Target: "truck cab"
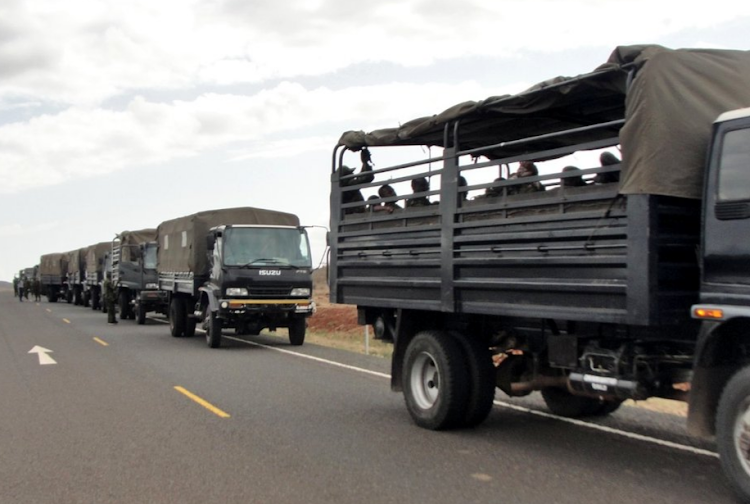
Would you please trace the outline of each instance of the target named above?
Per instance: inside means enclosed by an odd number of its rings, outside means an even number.
[[[234,327],[238,334],[257,334],[265,328],[275,331],[277,327],[288,327],[290,342],[294,345],[301,345],[304,341],[306,326],[306,317],[313,313],[314,305],[312,298],[312,263],[308,237],[304,227],[259,225],[227,225],[210,228],[206,240],[209,263],[209,279],[200,287],[201,297],[195,315],[202,319],[209,346],[219,346],[222,327]]]
[[[691,432],[698,435],[715,436],[722,463],[731,483],[740,495],[750,495],[750,453],[747,449],[747,440],[750,433],[750,268],[750,250],[746,241],[750,229],[750,108],[723,113],[715,122],[713,140],[706,177],[703,212],[703,233],[700,258],[701,266],[700,301],[692,307],[692,317],[702,321],[696,352],[688,424]]]

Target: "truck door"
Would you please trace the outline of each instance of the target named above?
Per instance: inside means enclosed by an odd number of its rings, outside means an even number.
[[[717,123],[715,127],[714,143],[710,157],[710,164],[706,176],[706,187],[704,215],[703,269],[701,297],[703,303],[747,304],[750,300],[750,112],[746,110],[739,117]]]

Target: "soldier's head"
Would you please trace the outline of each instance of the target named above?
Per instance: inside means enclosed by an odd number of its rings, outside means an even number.
[[[529,161],[522,161],[516,173],[518,178],[525,177],[538,176],[538,170],[536,166],[533,162]]]
[[[607,151],[600,154],[600,162],[601,166],[607,166],[621,163],[620,160],[612,153]]]
[[[421,177],[412,180],[411,182],[412,192],[416,193],[429,191],[429,183],[425,177]]]
[[[572,176],[561,178],[561,185],[568,187],[574,187],[585,186],[586,184],[581,175]],[[562,171],[564,173],[577,172],[581,172],[580,168],[573,166],[565,166]]]
[[[378,189],[378,193],[381,198],[386,198],[396,196],[396,193],[392,186],[391,186],[387,184],[382,186]]]

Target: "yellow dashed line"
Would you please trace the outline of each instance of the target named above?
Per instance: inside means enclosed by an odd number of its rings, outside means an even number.
[[[110,345],[106,342],[97,337],[95,337],[92,339],[103,346],[107,346]]]
[[[66,323],[69,324],[72,322],[66,318],[61,319]]]
[[[229,414],[214,406],[198,396],[192,393],[180,386],[175,386],[174,389],[181,393],[195,402],[222,418],[228,418],[231,416]]]

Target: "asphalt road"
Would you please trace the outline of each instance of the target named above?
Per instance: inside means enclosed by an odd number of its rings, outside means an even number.
[[[625,407],[597,424],[575,424],[545,415],[536,397],[511,401],[501,396],[487,421],[475,430],[430,433],[413,425],[400,395],[389,391],[389,363],[382,359],[310,345],[291,347],[279,337],[230,338],[222,349],[208,349],[203,338],[172,338],[166,325],[150,319],[144,327],[127,320],[111,327],[102,313],[62,303],[17,302],[7,290],[0,293],[0,504],[42,503],[451,503],[734,503],[724,481],[713,445],[686,437],[682,418]],[[52,353],[28,353],[37,345]]]

